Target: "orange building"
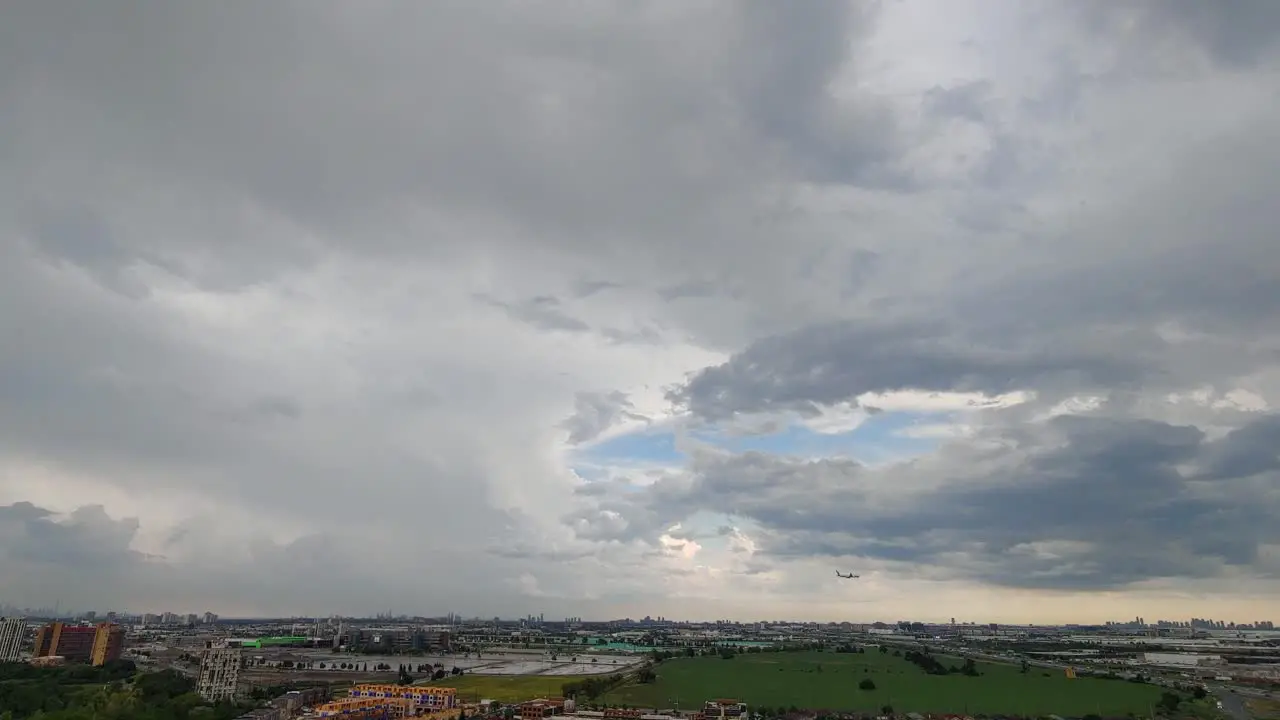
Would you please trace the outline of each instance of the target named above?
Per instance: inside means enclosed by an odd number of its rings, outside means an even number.
[[[36,658],[59,656],[72,663],[84,663],[99,666],[121,657],[124,644],[124,629],[113,623],[100,623],[95,626],[70,625],[60,622],[51,622],[38,631],[33,652]]]
[[[516,714],[524,720],[531,718],[547,718],[565,713],[566,699],[560,698],[544,699],[530,700],[518,705]]]
[[[406,698],[347,698],[322,704],[315,707],[314,711],[319,718],[343,718],[347,720],[386,720],[413,716],[413,702]]]
[[[376,699],[387,698],[405,699],[411,701],[415,710],[428,710],[432,711],[448,709],[457,706],[456,688],[429,686],[406,686],[386,684],[361,684],[352,687],[347,695],[352,698]]]

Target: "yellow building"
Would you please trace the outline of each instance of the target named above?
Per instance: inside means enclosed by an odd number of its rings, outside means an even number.
[[[395,698],[411,700],[416,710],[442,710],[455,707],[457,703],[456,688],[429,686],[406,686],[387,684],[360,684],[352,687],[347,695],[352,698]]]

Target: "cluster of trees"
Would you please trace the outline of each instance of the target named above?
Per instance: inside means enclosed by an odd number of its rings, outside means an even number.
[[[1156,707],[1161,710],[1170,715],[1176,712],[1181,704],[1182,700],[1181,696],[1176,693],[1166,691],[1161,694],[1160,700],[1156,703]]]
[[[627,675],[622,673],[601,676],[589,676],[583,679],[564,683],[561,688],[563,697],[571,697],[582,696],[588,699],[594,699],[621,685],[627,679]]]
[[[52,681],[62,684],[101,684],[130,679],[137,673],[136,664],[130,660],[116,660],[108,662],[101,666],[80,665],[76,664],[57,667],[41,667],[22,662],[0,662],[0,682],[36,680],[43,681]]]
[[[78,667],[46,669],[32,668],[43,675],[36,677],[28,676],[0,683],[0,720],[230,720],[244,713],[249,708],[228,703],[208,705],[195,693],[193,680],[171,670],[138,675],[130,682],[114,678],[103,684],[82,680],[87,671]],[[90,668],[104,675],[121,674],[125,667]]]
[[[972,658],[966,658],[962,666],[944,666],[939,660],[926,650],[921,651],[911,650],[902,655],[904,659],[918,666],[928,674],[936,675],[960,674],[973,677],[980,674],[976,668],[976,664]]]
[[[846,644],[837,645],[834,651],[836,653],[861,654],[865,654],[865,648],[846,643]],[[883,652],[885,648],[881,648]]]

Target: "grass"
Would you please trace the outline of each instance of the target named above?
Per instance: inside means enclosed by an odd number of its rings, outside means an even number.
[[[560,697],[563,683],[581,679],[586,676],[502,675],[488,675],[467,674],[435,681],[428,684],[457,688],[459,700],[465,702],[472,702],[482,699],[493,699],[506,703],[510,703],[543,697]]]
[[[1275,720],[1280,719],[1280,701],[1268,699],[1252,698],[1245,701],[1246,707],[1254,719],[1259,720]]]
[[[876,710],[888,704],[898,711],[1039,715],[1056,714],[1067,716],[1145,714],[1160,697],[1159,687],[1122,681],[1087,678],[1069,679],[1061,672],[1049,672],[1035,668],[1025,675],[1015,666],[979,663],[980,676],[932,676],[899,657],[868,650],[864,655],[815,652],[742,654],[728,660],[710,657],[671,660],[657,666],[658,681],[651,684],[636,684],[617,689],[602,697],[602,702],[642,707],[672,708],[677,697],[682,708],[696,707],[709,698],[732,697],[756,706],[843,710]],[[875,682],[876,690],[864,691],[858,687],[865,678]]]

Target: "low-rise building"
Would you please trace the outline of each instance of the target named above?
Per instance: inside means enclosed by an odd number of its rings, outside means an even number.
[[[708,720],[720,718],[737,718],[746,714],[747,708],[746,704],[734,699],[722,699],[709,700],[705,702],[701,711],[701,715]]]
[[[271,706],[281,710],[286,718],[292,718],[298,715],[305,708],[326,702],[331,699],[331,693],[327,687],[319,686],[305,689],[290,691],[271,700]]]
[[[546,718],[564,714],[566,702],[564,698],[544,698],[525,702],[518,705],[515,714],[524,720],[531,718]]]

